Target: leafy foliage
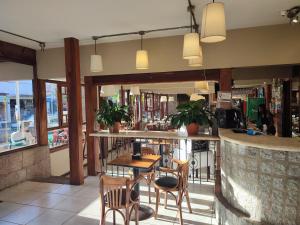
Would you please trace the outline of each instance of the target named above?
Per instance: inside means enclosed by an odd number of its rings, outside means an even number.
[[[128,123],[130,123],[132,118],[131,114],[130,114],[127,106],[120,106],[116,103],[114,103],[110,100],[106,100],[108,101],[103,101],[100,106],[100,108],[97,112],[96,117],[96,121],[100,124],[102,124],[109,127],[114,125],[115,122],[119,122],[124,121]]]
[[[213,116],[206,103],[205,100],[200,100],[196,101],[192,101],[178,105],[176,109],[177,109],[177,113],[169,115],[166,120],[170,120],[172,126],[178,128],[179,128],[183,125],[187,126],[188,125],[192,123],[197,123],[200,125],[208,125],[206,124],[212,125],[212,123],[211,119]]]

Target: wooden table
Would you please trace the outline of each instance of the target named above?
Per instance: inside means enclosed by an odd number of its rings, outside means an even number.
[[[159,155],[146,155],[142,156],[140,160],[133,160],[131,155],[130,154],[126,154],[118,157],[109,162],[108,161],[108,165],[117,166],[128,167],[133,168],[133,170],[134,178],[138,178],[139,174],[139,169],[149,169],[151,168],[160,160],[161,156]],[[139,214],[139,220],[144,220],[149,218],[153,216],[154,212],[152,208],[144,205],[140,205]],[[133,152],[135,153],[139,152],[141,147],[140,143],[135,143],[134,145]],[[135,187],[135,192],[136,190],[139,196],[140,194],[140,190],[139,183],[137,183]]]

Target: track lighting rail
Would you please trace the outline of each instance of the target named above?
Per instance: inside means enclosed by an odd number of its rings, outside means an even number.
[[[25,36],[17,34],[4,30],[0,29],[0,33],[1,32],[14,36],[28,40],[34,42],[38,43],[41,48],[42,51],[44,51],[46,45],[45,42],[39,41]]]
[[[185,26],[171,27],[165,28],[155,29],[140,31],[131,32],[123,33],[112,34],[108,35],[96,36],[92,36],[92,39],[94,40],[103,39],[101,38],[116,37],[120,36],[135,35],[140,35],[141,32],[144,32],[144,34],[156,32],[167,31],[171,30],[188,29],[191,27],[190,25]],[[195,30],[197,25],[198,28],[198,26],[197,24],[193,26],[194,28]]]

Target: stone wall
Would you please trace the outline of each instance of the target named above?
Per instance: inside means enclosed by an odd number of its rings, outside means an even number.
[[[41,147],[36,147],[15,152],[0,156],[0,190],[5,188],[16,184],[29,179],[40,177],[46,177],[50,176],[50,156],[48,146],[39,146]]]
[[[235,208],[250,216],[248,221],[259,222],[262,224],[287,225],[293,225],[300,224],[300,152],[276,151],[260,149],[231,143],[232,142],[222,141],[221,148],[221,173],[222,193],[225,199]],[[220,211],[219,216],[226,215]],[[216,205],[219,209],[222,207]],[[245,223],[236,223],[240,225]]]

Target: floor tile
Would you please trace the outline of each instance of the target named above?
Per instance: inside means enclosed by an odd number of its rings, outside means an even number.
[[[52,191],[51,193],[66,195],[70,195],[69,196],[73,195],[79,191],[84,188],[84,186],[80,186],[68,185],[63,185],[58,188]]]
[[[47,211],[33,220],[28,223],[27,225],[61,225],[75,215],[75,214],[68,212],[50,209],[47,210]]]
[[[0,192],[0,200],[8,202],[11,202],[23,204],[28,204],[41,197],[45,194],[44,193],[33,191],[17,191],[14,189],[9,189],[2,192]]]
[[[25,224],[34,219],[40,215],[46,210],[44,209],[39,207],[31,206],[24,206],[19,209],[13,212],[2,218],[1,219],[1,220],[18,224]]]
[[[65,223],[63,224],[66,225],[99,225],[99,220],[92,218],[79,216],[75,216],[73,217]]]
[[[23,206],[24,205],[17,204],[15,203],[4,202],[0,203],[0,221],[1,219],[1,218],[15,211]]]
[[[72,212],[79,212],[89,206],[93,201],[94,200],[84,198],[72,197],[67,197],[61,202],[60,202],[53,207],[55,209],[67,211]]]
[[[2,221],[0,219],[0,225],[15,225],[17,224],[13,223]]]
[[[32,205],[41,207],[50,208],[51,208],[57,204],[67,198],[63,195],[50,193],[48,193],[46,194],[34,201],[29,204]]]

